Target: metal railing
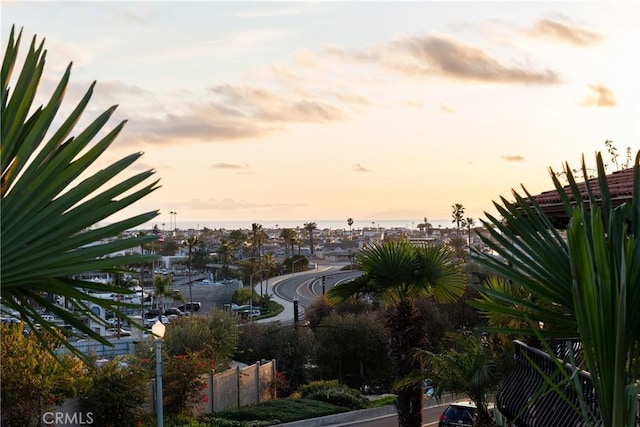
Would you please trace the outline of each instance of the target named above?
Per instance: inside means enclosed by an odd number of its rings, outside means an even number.
[[[566,383],[558,365],[547,353],[515,340],[515,363],[513,369],[503,383],[496,396],[496,405],[499,411],[517,426],[522,427],[559,427],[588,425],[579,410],[581,406],[580,397],[573,386]],[[571,341],[564,344],[556,343],[551,344],[562,367],[570,375],[575,375],[589,419],[589,425],[598,425],[602,424],[600,409],[589,373],[564,362],[570,354],[579,362],[581,358],[580,342]],[[553,383],[558,385],[560,392],[555,391],[547,384],[539,371],[548,377],[553,379]]]

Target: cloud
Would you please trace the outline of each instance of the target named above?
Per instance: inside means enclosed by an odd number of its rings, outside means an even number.
[[[338,107],[320,99],[309,98],[300,100],[292,96],[288,96],[263,88],[253,87],[246,85],[223,85],[211,89],[215,94],[221,96],[223,104],[235,108],[236,114],[247,118],[258,119],[272,122],[327,122],[344,120],[345,115]]]
[[[487,52],[481,49],[441,35],[408,36],[393,43],[395,47],[404,53],[404,57],[397,57],[395,62],[390,65],[407,74],[414,75],[439,75],[455,79],[504,83],[553,84],[559,81],[558,75],[551,70],[537,71],[519,66],[510,66],[504,64]]]
[[[216,163],[211,166],[214,169],[250,169],[250,166],[247,164],[236,164],[220,162]]]
[[[502,159],[507,161],[510,162],[521,162],[525,161],[525,158],[523,156],[519,155],[504,155],[503,154]]]
[[[593,85],[588,85],[588,89],[592,92],[587,95],[581,103],[581,106],[586,107],[613,107],[617,105],[613,92],[603,84],[597,84]]]
[[[352,165],[352,170],[355,172],[362,173],[366,173],[371,172],[370,170],[362,166],[361,164],[357,163]]]
[[[559,22],[559,21],[546,18],[537,21],[532,28],[526,32],[530,35],[536,37],[540,36],[552,39],[561,42],[571,44],[575,46],[588,46],[602,41],[603,37],[602,35],[568,23]]]
[[[307,205],[296,203],[264,203],[241,200],[237,200],[230,198],[221,199],[211,198],[206,200],[196,199],[191,199],[186,205],[188,208],[196,210],[207,210],[230,211],[239,211],[261,209],[273,209],[284,208],[303,207]]]
[[[440,104],[439,108],[440,112],[445,113],[452,113],[454,112],[453,108],[445,104]]]

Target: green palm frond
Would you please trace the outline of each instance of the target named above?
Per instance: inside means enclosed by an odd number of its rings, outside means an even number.
[[[591,374],[605,426],[632,426],[627,421],[635,419],[636,403],[633,396],[639,390],[629,369],[640,335],[640,169],[640,151],[635,160],[631,201],[614,207],[601,154],[597,154],[598,190],[592,184],[583,158],[582,167],[587,195],[583,197],[571,169],[564,165],[569,184],[564,188],[552,172],[552,178],[569,220],[565,241],[532,197],[522,197],[515,192],[515,202],[502,201],[503,206],[496,204],[504,222],[491,217],[484,224],[490,234],[480,237],[493,254],[474,251],[474,259],[503,278],[504,282],[492,281],[479,288],[482,297],[473,304],[485,313],[501,320],[502,331],[516,324],[514,332],[523,333],[528,331],[523,326],[529,324],[529,334],[535,333],[538,325],[544,325],[541,333],[545,336],[560,337],[577,333],[581,341],[587,368]],[[504,286],[507,280],[513,285]]]
[[[332,303],[337,303],[349,297],[369,294],[372,298],[383,301],[396,302],[428,296],[432,296],[442,302],[453,302],[463,294],[466,283],[460,264],[451,250],[442,245],[416,245],[408,241],[392,241],[366,247],[356,258],[355,263],[358,269],[364,271],[364,275],[353,281],[341,284],[331,289],[327,295],[327,300]]]
[[[48,328],[35,304],[60,316],[67,323],[94,338],[106,342],[80,320],[79,313],[99,321],[88,305],[93,304],[121,313],[124,303],[88,296],[82,289],[100,292],[127,293],[127,289],[73,279],[77,275],[87,271],[123,272],[127,266],[154,259],[155,255],[110,256],[116,252],[136,247],[157,238],[152,235],[115,240],[117,236],[158,216],[158,211],[151,211],[99,227],[98,222],[106,220],[158,189],[158,180],[148,182],[155,172],[147,171],[120,178],[143,153],[134,153],[98,171],[97,162],[117,137],[126,122],[121,122],[108,132],[103,131],[114,111],[114,106],[101,114],[75,136],[70,136],[90,101],[95,83],[89,89],[71,113],[57,126],[52,125],[63,102],[71,71],[70,64],[46,105],[34,108],[37,90],[44,68],[46,52],[42,41],[37,47],[34,37],[19,74],[10,87],[21,36],[16,37],[12,28],[2,65],[2,98],[0,114],[2,121],[0,153],[2,209],[1,226],[2,304],[18,311],[26,323],[39,323]],[[77,312],[69,312],[44,298],[44,292],[64,296]]]

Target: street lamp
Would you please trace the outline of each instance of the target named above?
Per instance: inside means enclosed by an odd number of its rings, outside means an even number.
[[[295,264],[304,260],[304,258],[302,258],[292,261],[292,276],[291,276],[293,279],[295,272]]]
[[[162,380],[163,371],[161,347],[163,338],[165,333],[165,325],[158,319],[151,329],[153,335],[154,335],[156,347],[156,384],[157,388],[156,397],[156,403],[157,427],[163,427],[163,403]]]
[[[250,305],[249,320],[253,322],[253,277],[258,274],[262,274],[264,270],[260,269],[259,271],[252,273],[250,273]],[[262,296],[262,275],[261,277],[261,298]]]

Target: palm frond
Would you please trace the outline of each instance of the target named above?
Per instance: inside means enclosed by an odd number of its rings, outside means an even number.
[[[37,89],[44,70],[44,40],[37,46],[34,37],[13,89],[10,88],[22,32],[16,38],[12,27],[2,65],[1,141],[0,148],[2,212],[1,222],[2,300],[4,305],[18,311],[26,323],[47,325],[37,307],[56,313],[70,325],[96,339],[107,342],[83,322],[80,315],[98,322],[105,321],[89,310],[93,304],[126,316],[120,311],[126,304],[90,296],[83,289],[117,293],[128,292],[114,285],[103,285],[75,280],[74,276],[87,271],[123,272],[130,265],[154,259],[155,255],[110,256],[115,252],[137,247],[157,237],[153,235],[132,237],[120,240],[115,237],[158,216],[158,211],[149,211],[103,226],[96,226],[158,189],[158,181],[148,182],[155,172],[147,171],[121,178],[140,157],[142,153],[135,153],[97,170],[97,162],[109,148],[124,126],[124,121],[105,132],[116,106],[99,115],[75,136],[70,137],[93,95],[94,83],[69,115],[53,128],[71,76],[71,63],[45,105],[34,108]],[[61,295],[76,311],[68,312],[44,297],[45,293]],[[101,134],[105,134],[96,143],[95,139]],[[70,345],[65,341],[58,344]]]

